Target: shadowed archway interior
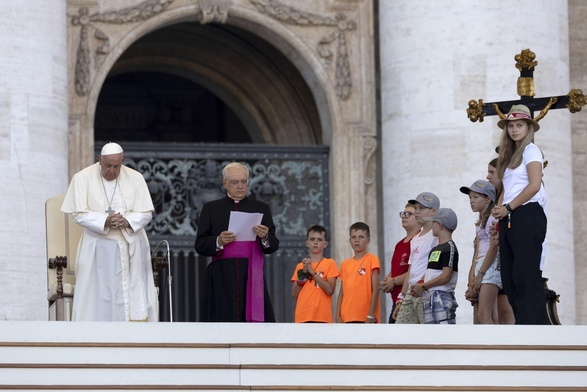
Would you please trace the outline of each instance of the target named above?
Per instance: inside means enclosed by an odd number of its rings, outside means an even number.
[[[95,140],[104,140],[166,142],[214,142],[304,145],[322,145],[322,133],[317,106],[308,85],[299,72],[282,53],[262,39],[242,29],[225,25],[201,25],[193,23],[182,23],[158,30],[139,39],[123,54],[111,70],[102,88],[96,109],[95,126]]]
[[[170,142],[179,143],[216,143],[220,142],[241,143],[253,143],[250,135],[243,123],[225,103],[209,91],[196,83],[172,74],[157,72],[126,72],[110,77],[106,80],[99,99],[95,122],[96,139],[138,142],[145,141],[160,143]]]

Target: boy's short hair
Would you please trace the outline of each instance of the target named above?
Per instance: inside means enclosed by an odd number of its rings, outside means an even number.
[[[312,232],[323,234],[325,240],[326,238],[327,240],[327,231],[325,227],[321,225],[311,225],[307,231],[307,239],[309,238],[309,234]]]
[[[368,225],[366,223],[362,222],[357,222],[353,224],[352,224],[349,229],[349,235],[354,230],[364,230],[369,238],[370,238],[370,229]]]

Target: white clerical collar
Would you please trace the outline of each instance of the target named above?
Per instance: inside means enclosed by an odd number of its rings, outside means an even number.
[[[229,198],[236,203],[237,203],[241,202],[244,198],[240,200],[238,200],[234,199],[227,191],[227,197]]]

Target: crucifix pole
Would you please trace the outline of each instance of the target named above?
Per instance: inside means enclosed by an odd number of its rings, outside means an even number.
[[[538,64],[535,60],[536,56],[530,49],[526,49],[514,57],[516,64],[516,68],[521,72],[517,82],[517,92],[521,99],[517,100],[484,103],[482,99],[469,101],[469,106],[467,110],[467,116],[473,122],[483,122],[485,116],[489,116],[498,115],[501,119],[506,118],[503,113],[507,113],[513,105],[520,104],[527,106],[532,115],[536,111],[541,111],[534,119],[539,122],[547,113],[550,110],[566,108],[572,113],[580,111],[587,103],[587,98],[580,89],[573,89],[566,95],[550,97],[535,98],[533,71]]]

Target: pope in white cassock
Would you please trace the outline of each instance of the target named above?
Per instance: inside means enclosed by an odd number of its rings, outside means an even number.
[[[153,276],[149,243],[144,228],[151,220],[154,207],[147,185],[141,173],[123,165],[123,149],[117,143],[108,143],[102,148],[98,162],[74,174],[61,208],[62,212],[71,213],[74,221],[85,229],[77,250],[76,271],[76,283],[72,316],[73,321],[158,321],[158,302]]]

